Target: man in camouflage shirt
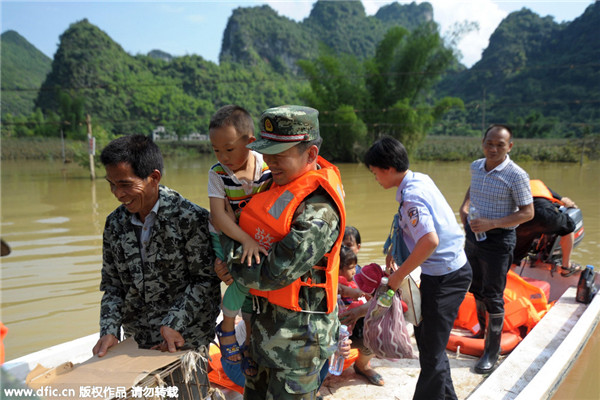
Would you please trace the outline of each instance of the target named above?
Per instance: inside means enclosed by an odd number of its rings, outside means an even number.
[[[304,311],[299,312],[273,304],[264,297],[255,297],[257,304],[252,321],[252,355],[258,366],[257,375],[246,377],[244,398],[260,400],[271,399],[314,399],[322,379],[320,373],[326,361],[335,350],[338,334],[339,323],[336,311],[326,313],[327,308],[325,291],[319,288],[301,287],[298,304]],[[312,267],[323,264],[323,258],[331,249],[344,231],[342,213],[334,200],[322,186],[318,186],[298,207],[293,216],[289,233],[270,247],[268,256],[261,258],[261,262],[248,267],[241,263],[242,246],[226,237],[222,238],[229,269],[236,280],[249,288],[269,291],[286,287],[299,278],[317,283],[325,283],[325,277]],[[283,106],[267,110],[262,114],[260,124],[262,138],[246,146],[261,153],[273,174],[274,186],[283,186],[296,180],[308,172],[320,169],[318,154],[321,139],[318,128],[318,111],[310,108],[295,106]],[[337,296],[337,277],[332,295]],[[241,225],[246,211],[242,211]],[[245,207],[250,207],[255,197]],[[272,193],[273,188],[264,194]]]
[[[121,205],[107,217],[103,238],[103,264],[100,290],[104,292],[101,304],[100,321],[100,338],[92,352],[100,357],[119,340],[122,326],[126,337],[133,336],[140,347],[173,352],[181,348],[196,348],[202,345],[208,346],[215,334],[214,325],[219,312],[220,294],[219,283],[212,267],[214,260],[208,229],[209,212],[184,198],[176,192],[159,184],[162,174],[163,164],[161,152],[152,140],[142,135],[120,137],[113,141],[102,151],[101,158],[111,190]]]

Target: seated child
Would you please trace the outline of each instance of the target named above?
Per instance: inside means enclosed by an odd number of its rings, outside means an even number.
[[[346,226],[343,239],[343,245],[352,249],[357,256],[359,251],[361,247],[361,237],[359,231],[353,226]],[[356,274],[360,273],[361,269],[360,265],[357,264],[356,269]]]
[[[267,254],[265,249],[261,248],[258,243],[237,225],[242,207],[254,194],[267,190],[270,186],[272,179],[270,170],[259,153],[250,150],[245,146],[254,141],[254,123],[249,113],[241,107],[234,105],[227,105],[218,110],[211,119],[209,127],[209,137],[218,163],[212,166],[209,172],[208,193],[210,204],[213,247],[218,258],[224,259],[218,233],[215,228],[243,245],[242,259],[250,266],[253,259],[260,262],[260,253]],[[252,311],[248,289],[234,281],[227,289],[223,298],[223,321],[217,327],[223,362],[242,363],[242,370],[248,375],[256,374],[256,364],[247,356],[247,352],[250,329],[249,317]],[[235,318],[243,304],[243,316],[246,323],[247,338],[245,344],[240,348],[235,338]]]
[[[356,263],[358,262],[357,258],[361,245],[361,238],[358,230],[352,226],[346,226],[343,239],[343,246],[351,249],[356,256],[354,263],[356,264],[355,269],[356,274],[360,273],[361,267]],[[339,279],[338,292],[339,294],[346,298],[354,298],[356,299],[364,295],[360,293],[356,285],[350,286],[345,282]],[[340,264],[340,277],[342,273]]]
[[[358,300],[365,294],[359,289],[354,281],[354,277],[356,272],[357,260],[357,256],[351,248],[342,245],[340,252],[339,274],[338,281],[339,285],[346,287],[339,291],[343,301],[347,308],[351,306],[357,306],[363,304],[363,302]]]

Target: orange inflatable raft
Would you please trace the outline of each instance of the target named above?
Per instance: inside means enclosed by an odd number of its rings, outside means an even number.
[[[553,305],[547,302],[547,293],[549,289],[548,282],[528,280],[527,281],[511,270],[507,276],[507,282],[504,294],[505,308],[505,315],[503,331],[501,338],[501,354],[506,354],[513,350]],[[479,332],[479,325],[476,310],[475,300],[471,292],[467,294],[459,309],[458,316],[454,323],[454,328],[466,330],[473,334]],[[482,356],[484,349],[484,340],[452,333],[447,346],[448,350],[474,356]]]
[[[208,377],[210,382],[217,384],[229,389],[234,390],[242,394],[243,394],[243,387],[240,386],[231,381],[227,375],[226,375],[221,363],[221,356],[220,349],[215,344],[211,344],[209,350],[210,359],[209,360],[210,371],[208,373]],[[350,350],[350,355],[344,362],[343,370],[345,370],[355,362],[359,355],[358,350],[354,348]]]

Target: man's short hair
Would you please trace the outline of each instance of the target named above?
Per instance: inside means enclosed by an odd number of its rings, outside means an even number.
[[[155,170],[163,172],[163,159],[159,148],[150,137],[140,134],[135,135],[125,135],[113,140],[101,151],[100,159],[104,166],[115,165],[125,162],[130,164],[135,175],[140,178],[145,179]]]
[[[409,169],[409,163],[408,154],[402,143],[396,139],[388,136],[384,136],[376,141],[367,151],[364,157],[364,162],[367,167],[373,166],[379,168],[386,169],[391,167],[395,168],[398,172],[403,172]]]
[[[487,128],[483,135],[483,137],[484,141],[488,133],[489,132],[493,129],[502,129],[506,130],[509,134],[509,141],[512,141],[513,135],[511,128],[509,126],[502,124],[493,124]]]
[[[209,130],[229,126],[233,126],[239,136],[254,136],[254,122],[249,112],[245,109],[237,105],[227,105],[220,108],[211,118],[209,125]]]
[[[295,146],[300,154],[304,152],[309,148],[314,145],[320,150],[323,141],[322,137],[317,137],[319,138],[306,142],[300,142]]]

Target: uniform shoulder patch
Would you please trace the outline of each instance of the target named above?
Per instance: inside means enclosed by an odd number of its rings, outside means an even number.
[[[409,220],[413,227],[414,227],[418,224],[419,220],[419,213],[417,207],[410,207],[407,212],[409,219]]]

